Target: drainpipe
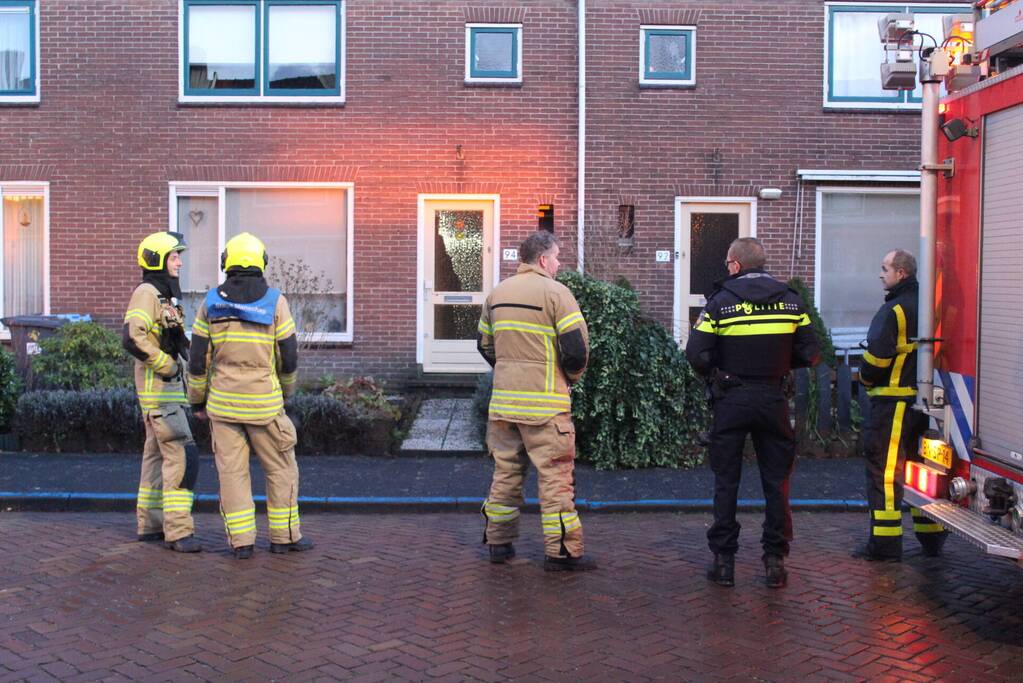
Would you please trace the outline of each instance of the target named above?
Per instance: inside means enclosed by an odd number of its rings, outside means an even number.
[[[585,199],[586,157],[585,153],[586,141],[586,47],[585,36],[586,4],[585,0],[578,0],[577,5],[578,45],[578,84],[578,146],[577,173],[578,177],[577,198],[577,268],[580,273],[584,272],[585,226]]]

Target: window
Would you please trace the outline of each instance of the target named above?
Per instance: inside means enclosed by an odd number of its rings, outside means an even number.
[[[827,6],[825,72],[825,106],[841,108],[918,108],[922,98],[920,86],[914,91],[889,91],[881,89],[880,66],[885,60],[885,52],[879,38],[877,22],[883,14],[913,12],[917,30],[932,35],[940,46],[944,34],[942,22],[944,16],[971,11],[969,5],[846,4],[833,2]],[[931,41],[924,36],[925,45],[930,45]],[[916,36],[916,44],[920,45],[921,37]]]
[[[47,186],[43,184],[13,183],[0,183],[0,198],[2,205],[0,216],[0,246],[3,275],[0,279],[0,316],[43,314],[49,312],[48,291],[48,243]]]
[[[919,240],[919,195],[916,190],[835,188],[818,188],[817,195],[818,216],[816,269],[815,274],[817,304],[825,324],[831,328],[866,328],[883,300],[884,293],[878,278],[882,259],[889,251],[901,248],[917,255]]]
[[[522,83],[522,53],[521,44],[522,28],[521,24],[466,24],[466,51],[465,82],[470,83]]]
[[[642,26],[640,33],[640,84],[662,86],[689,86],[695,84],[695,52],[696,28],[691,26]]]
[[[315,341],[352,341],[352,318],[350,293],[352,288],[352,185],[343,183],[328,184],[198,183],[171,185],[174,229],[183,233],[189,246],[184,258],[181,280],[186,316],[192,320],[208,289],[221,282],[220,255],[226,242],[240,232],[251,232],[266,244],[269,260],[265,273],[271,285],[280,288],[286,295],[299,330]]]
[[[184,0],[182,7],[182,71],[180,99],[185,102],[233,101],[254,102],[342,102],[344,98],[344,17],[342,0]]]
[[[0,0],[0,102],[39,102],[39,96],[37,84],[39,64],[38,59],[38,31],[35,0]]]

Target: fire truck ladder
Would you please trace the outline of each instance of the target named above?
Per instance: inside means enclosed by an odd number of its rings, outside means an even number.
[[[961,538],[984,549],[988,554],[1023,561],[1023,538],[1014,535],[1007,529],[991,522],[987,517],[951,502],[939,501],[919,506],[923,513],[945,526],[948,531]]]

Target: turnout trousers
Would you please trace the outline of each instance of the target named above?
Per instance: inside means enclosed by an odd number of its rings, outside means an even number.
[[[256,537],[256,518],[250,478],[250,453],[255,452],[266,478],[267,508],[270,542],[280,544],[294,543],[301,538],[299,513],[297,501],[299,476],[294,449],[297,440],[294,425],[282,411],[267,424],[256,424],[224,421],[211,416],[210,420],[214,454],[220,481],[220,508],[230,545],[234,548],[253,545]]]
[[[552,557],[581,557],[584,551],[582,526],[574,504],[575,428],[568,413],[557,416],[543,425],[530,425],[491,419],[488,424],[487,445],[495,466],[491,489],[482,511],[486,521],[484,544],[498,545],[512,542],[518,537],[520,509],[524,502],[523,484],[529,462],[537,469],[543,537],[546,555]]]
[[[896,558],[902,555],[902,507],[906,459],[920,460],[917,453],[919,441],[928,424],[928,418],[912,408],[912,402],[875,399],[871,400],[870,419],[865,434],[867,491],[870,516],[867,550],[872,556]],[[914,532],[923,547],[930,552],[939,552],[947,535],[942,525],[932,521],[917,510],[913,509]]]
[[[747,383],[740,386],[727,389],[722,397],[714,400],[713,421],[709,451],[710,466],[715,476],[713,511],[715,520],[707,533],[709,549],[716,554],[732,555],[737,551],[740,526],[736,519],[737,499],[741,473],[743,450],[747,435],[752,436],[766,504],[762,536],[764,555],[787,556],[792,535],[792,525],[789,498],[789,481],[795,458],[795,438],[789,419],[787,401],[781,386]]]
[[[194,498],[194,489],[198,472],[198,453],[182,405],[167,404],[144,414],[145,438],[136,510],[138,535],[163,532],[166,541],[175,541],[194,534],[194,526],[191,514]]]

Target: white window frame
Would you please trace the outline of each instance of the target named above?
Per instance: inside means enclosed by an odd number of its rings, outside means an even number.
[[[11,195],[37,195],[42,197],[44,204],[43,211],[44,223],[43,227],[44,251],[43,273],[44,315],[49,315],[51,311],[50,288],[50,215],[49,182],[21,181],[0,181],[0,205],[2,205],[3,197]],[[0,210],[0,270],[4,262],[3,237],[3,214]],[[9,314],[3,310],[3,277],[0,277],[0,318]],[[8,328],[0,323],[0,339],[9,340],[11,336]]]
[[[39,103],[41,99],[41,46],[40,39],[41,35],[40,28],[40,4],[39,0],[34,0],[33,16],[34,16],[34,53],[34,94],[28,95],[0,95],[0,104],[24,104]]]
[[[639,83],[644,86],[679,87],[694,86],[696,82],[696,75],[697,63],[696,59],[697,41],[697,27],[693,25],[641,25],[639,37]],[[663,30],[686,31],[690,32],[687,54],[687,59],[690,59],[690,79],[645,79],[646,67],[646,38],[649,30]]]
[[[464,83],[515,84],[521,84],[523,80],[523,56],[524,48],[523,41],[524,35],[522,23],[465,23],[465,48]],[[472,29],[486,28],[515,29],[517,41],[516,68],[517,76],[513,78],[507,77],[471,77],[472,51]]]
[[[226,192],[230,189],[297,189],[301,188],[324,189],[343,189],[346,193],[346,248],[347,252],[346,295],[346,332],[300,333],[300,339],[323,343],[350,343],[354,341],[354,210],[355,196],[354,183],[348,182],[218,182],[214,181],[192,182],[182,182],[170,181],[169,186],[169,230],[177,231],[178,219],[178,197],[216,197],[218,201],[218,253],[222,252],[225,244],[226,216]],[[224,282],[224,273],[218,270],[218,282]]]
[[[179,87],[178,102],[192,104],[316,104],[332,106],[344,105],[346,98],[347,33],[346,22],[348,0],[342,2],[340,8],[340,57],[338,66],[339,94],[326,96],[278,95],[239,95],[235,96],[199,95],[185,95],[185,81],[186,75],[184,71],[186,43],[184,32],[184,0],[178,0],[178,83]],[[265,21],[259,19],[257,29],[258,45],[265,46]],[[257,63],[262,63],[263,58],[262,49],[256,55]]]
[[[823,274],[821,267],[822,223],[823,194],[857,194],[894,195],[913,196],[919,198],[920,190],[919,186],[908,185],[903,187],[817,186],[815,196],[815,242],[814,265],[814,301],[818,312],[822,310],[822,299],[821,286]],[[916,245],[910,245],[915,251]]]
[[[831,83],[831,16],[833,7],[863,7],[878,10],[879,16],[887,12],[895,13],[904,11],[907,6],[913,9],[942,9],[951,14],[972,12],[970,4],[960,5],[937,3],[890,2],[878,3],[867,0],[857,2],[853,0],[825,1],[824,22],[824,33],[823,90],[822,95],[823,107],[827,109],[904,110],[920,110],[923,102],[879,102],[833,101],[829,99]],[[939,36],[935,36],[940,46],[941,40]]]

